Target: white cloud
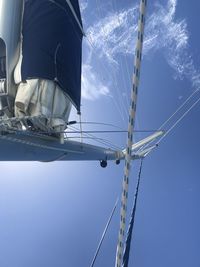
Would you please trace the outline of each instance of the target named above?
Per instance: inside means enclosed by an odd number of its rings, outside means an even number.
[[[129,49],[129,42],[133,43],[134,41],[133,33],[136,33],[137,27],[137,23],[136,19],[137,13],[137,7],[133,7],[135,8],[123,11],[118,14],[116,13],[108,15],[93,26],[88,28],[87,33],[88,38],[90,39],[93,45],[98,52],[100,56],[106,56],[111,62],[116,62],[115,58],[116,54],[122,53],[126,53]]]
[[[80,3],[80,9],[82,13],[87,9],[88,5],[88,0],[81,0]]]
[[[82,97],[88,100],[94,100],[100,97],[101,96],[105,96],[109,94],[109,90],[107,86],[103,85],[99,78],[98,78],[96,73],[95,73],[90,65],[84,64],[83,63],[82,70]]]
[[[146,25],[144,48],[144,55],[150,54],[158,50],[162,50],[168,63],[175,71],[176,77],[183,78],[188,78],[194,86],[200,86],[200,76],[199,72],[195,67],[192,56],[189,52],[189,44],[188,46],[189,35],[187,29],[187,22],[183,19],[178,21],[175,17],[175,15],[177,4],[177,0],[168,0],[166,7],[158,2],[155,6],[154,11],[151,15],[148,14]],[[87,34],[92,43],[96,53],[100,58],[107,59],[111,65],[113,63],[117,64],[117,57],[121,54],[134,54],[134,46],[137,30],[138,7],[135,6],[127,10],[123,10],[118,13],[110,13],[94,25],[87,29]]]

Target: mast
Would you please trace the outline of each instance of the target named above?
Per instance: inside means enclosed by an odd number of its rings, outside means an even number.
[[[142,54],[144,30],[145,20],[145,16],[146,6],[147,0],[140,0],[140,7],[138,27],[138,31],[135,52],[134,70],[133,79],[133,84],[131,94],[131,103],[129,111],[128,135],[127,144],[125,155],[125,162],[124,175],[122,187],[121,205],[120,214],[120,227],[118,237],[118,241],[116,255],[115,267],[121,267],[124,244],[124,240],[126,223],[128,192],[129,186],[129,180],[131,164],[132,157],[131,156],[131,149],[133,142],[133,133],[135,122],[136,107],[138,91],[140,72]]]
[[[13,112],[13,104],[17,89],[17,86],[14,81],[14,77],[13,72],[19,58],[20,54],[21,29],[22,25],[23,5],[24,1],[22,0],[0,0],[0,61],[0,111],[1,111],[10,117]]]

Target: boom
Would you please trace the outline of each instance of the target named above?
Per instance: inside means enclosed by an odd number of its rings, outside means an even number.
[[[0,137],[0,161],[41,161],[46,162],[58,160],[67,161],[99,161],[103,164],[100,165],[105,165],[107,161],[115,161],[119,164],[119,161],[124,159],[125,155],[124,150],[114,150],[107,148],[79,142],[69,140],[65,140],[64,144],[60,144],[59,140],[57,138],[46,135],[39,135],[26,131],[20,131],[19,133],[13,132],[1,132]],[[148,151],[154,148],[154,147],[145,148],[144,150],[137,151],[141,146],[146,144],[157,138],[163,134],[163,132],[159,131],[144,139],[134,144],[132,148],[132,159],[138,159],[145,156]]]

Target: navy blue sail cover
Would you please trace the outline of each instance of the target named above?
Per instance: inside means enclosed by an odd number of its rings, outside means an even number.
[[[52,80],[55,80],[62,89],[71,99],[78,111],[80,111],[81,83],[81,67],[82,45],[82,40],[83,34],[70,8],[65,0],[27,0],[25,3],[22,34],[23,35],[22,50],[23,59],[21,68],[22,80],[25,80],[33,78],[40,78]],[[80,10],[78,0],[71,0],[71,3],[82,26]]]

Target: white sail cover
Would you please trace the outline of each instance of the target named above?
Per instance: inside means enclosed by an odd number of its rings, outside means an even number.
[[[21,82],[19,85],[15,101],[15,116],[21,118],[25,116],[37,117],[42,116],[46,118],[34,121],[34,127],[42,130],[51,129],[58,131],[65,128],[67,123],[71,108],[71,103],[69,99],[55,82],[50,80],[38,79],[30,79],[25,82]]]

